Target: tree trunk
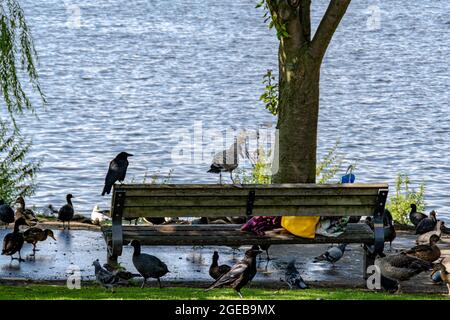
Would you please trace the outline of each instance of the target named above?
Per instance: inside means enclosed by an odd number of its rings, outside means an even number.
[[[277,183],[315,183],[316,173],[317,130],[318,126],[320,69],[324,55],[333,35],[351,0],[331,0],[327,10],[312,40],[311,35],[310,10],[311,0],[273,0],[267,2],[276,28],[281,31],[284,27],[288,36],[280,36],[279,57],[279,97],[277,130],[278,128],[278,140],[276,144],[274,167],[275,173],[273,181]]]

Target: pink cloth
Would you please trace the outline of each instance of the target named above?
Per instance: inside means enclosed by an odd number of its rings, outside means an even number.
[[[251,218],[248,222],[244,224],[241,228],[242,231],[249,231],[259,236],[261,236],[265,235],[265,231],[272,230],[276,228],[280,228],[281,226],[281,216],[256,216]]]

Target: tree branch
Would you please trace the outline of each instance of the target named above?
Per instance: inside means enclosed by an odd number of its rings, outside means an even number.
[[[299,10],[299,16],[301,20],[302,27],[303,33],[303,37],[306,41],[310,42],[311,40],[311,21],[310,12],[311,0],[302,0],[301,3]]]
[[[312,43],[311,47],[313,55],[317,58],[321,60],[322,59],[335,32],[351,1],[352,0],[330,0],[329,5],[321,21],[314,37]]]

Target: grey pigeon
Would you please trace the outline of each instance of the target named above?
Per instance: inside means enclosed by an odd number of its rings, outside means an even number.
[[[291,289],[307,289],[308,285],[306,284],[295,266],[295,260],[291,260],[293,261],[290,261],[286,269],[285,276],[285,280],[288,285]]]
[[[109,167],[107,174],[105,178],[105,183],[102,195],[103,196],[106,194],[110,194],[111,189],[115,182],[117,181],[121,182],[125,180],[126,173],[129,163],[127,158],[133,156],[133,155],[126,152],[121,152],[110,162]]]
[[[148,254],[141,253],[141,245],[139,241],[133,240],[130,245],[134,247],[134,251],[132,259],[134,266],[144,279],[141,288],[143,288],[148,278],[156,278],[158,282],[160,289],[161,285],[160,277],[166,275],[169,271],[166,264],[156,257]]]
[[[345,251],[347,244],[341,244],[338,246],[334,246],[329,248],[326,252],[319,256],[315,257],[313,262],[316,263],[322,261],[327,261],[333,264],[337,262],[337,261],[341,259]]]
[[[110,272],[104,269],[100,264],[98,259],[93,262],[93,266],[95,267],[95,273],[96,279],[100,284],[106,288],[109,288],[113,290],[113,286],[118,283],[119,283],[120,279],[117,276]]]

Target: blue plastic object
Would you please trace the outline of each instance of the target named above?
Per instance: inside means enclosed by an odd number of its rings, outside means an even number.
[[[356,178],[354,174],[352,173],[353,169],[353,165],[350,165],[347,169],[346,173],[345,175],[341,177],[341,183],[354,183]]]

